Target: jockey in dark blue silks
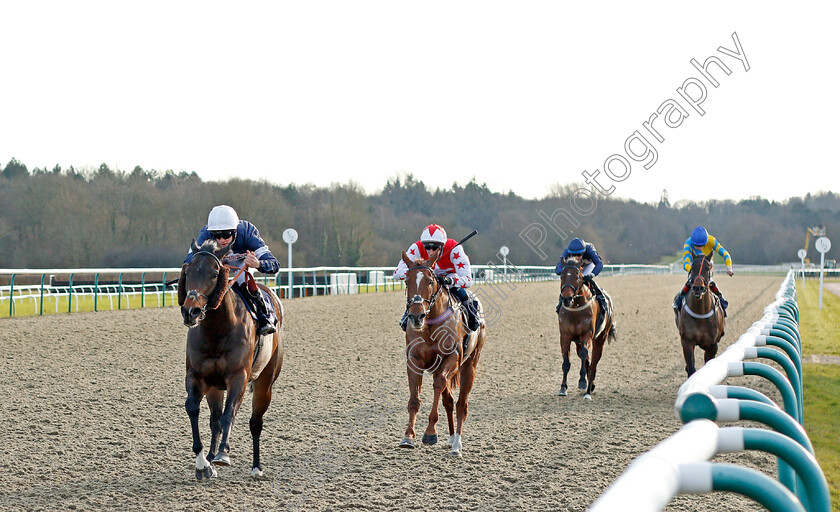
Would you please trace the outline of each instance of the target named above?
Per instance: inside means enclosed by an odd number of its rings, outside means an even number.
[[[230,251],[224,256],[223,261],[228,266],[240,268],[244,267],[249,272],[254,272],[249,269],[256,269],[265,274],[276,274],[279,269],[279,263],[260,236],[257,228],[251,223],[245,220],[240,220],[232,206],[220,205],[213,208],[208,217],[207,225],[202,228],[196,241],[197,246],[201,246],[203,242],[212,238],[223,248],[232,244]],[[259,336],[275,333],[275,328],[270,321],[264,301],[253,279],[247,279],[243,272],[238,278],[235,285],[241,291],[242,295],[250,298],[257,315]],[[190,248],[184,263],[189,263],[194,256]]]
[[[603,267],[603,263],[594,246],[579,238],[575,238],[570,241],[568,246],[563,252],[559,261],[556,267],[556,274],[561,275],[563,267],[563,260],[570,256],[581,256],[582,272],[584,280],[588,284],[595,295],[596,299],[601,307],[601,311],[606,311],[607,305],[603,293],[601,289],[594,280],[594,277],[598,275]],[[558,303],[557,308],[558,314],[562,303]]]

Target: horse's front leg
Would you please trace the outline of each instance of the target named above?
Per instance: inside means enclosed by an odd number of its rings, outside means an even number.
[[[419,411],[421,402],[420,395],[422,384],[422,372],[416,369],[409,364],[407,370],[410,395],[408,406],[408,423],[403,440],[400,442],[399,446],[405,448],[415,448],[414,440],[416,436],[415,428],[416,418]]]
[[[715,357],[717,353],[718,349],[718,341],[714,341],[709,347],[704,349],[704,364]]]
[[[209,450],[207,458],[212,461],[216,454],[218,449],[218,444],[221,432],[221,416],[223,411],[224,397],[224,391],[214,388],[210,388],[206,394],[206,398],[210,411],[210,416],[211,438]]]
[[[695,373],[694,350],[695,346],[694,342],[690,341],[684,337],[681,339],[681,343],[683,351],[684,359],[686,363],[685,370],[687,372],[687,376],[690,377]]]
[[[195,468],[196,479],[200,480],[217,476],[216,471],[204,455],[203,446],[200,437],[199,420],[200,404],[202,399],[208,390],[208,386],[190,369],[188,369],[185,380],[185,385],[187,393],[187,398],[185,404],[185,408],[190,420],[193,440],[193,451],[196,455]]]
[[[587,390],[587,379],[589,367],[589,347],[591,347],[592,337],[592,333],[591,331],[581,336],[581,341],[577,343],[577,351],[581,361],[581,366],[579,376],[580,376],[578,386],[579,390]]]
[[[561,333],[561,350],[563,361],[562,365],[563,377],[561,387],[558,393],[558,396],[567,396],[567,376],[571,366],[569,355],[571,343],[571,338],[566,336]]]
[[[224,410],[221,417],[221,439],[218,453],[211,463],[219,465],[230,465],[230,459],[229,455],[230,451],[229,438],[236,415],[241,405],[245,393],[247,377],[245,370],[241,370],[227,376],[226,380],[227,394]]]
[[[431,445],[436,444],[438,440],[436,429],[436,424],[439,418],[439,412],[438,412],[440,400],[444,392],[449,390],[450,382],[453,377],[457,372],[458,358],[457,352],[448,356],[442,363],[440,368],[434,375],[434,397],[432,406],[429,417],[429,422],[423,437],[423,443]],[[450,438],[452,434],[450,431]]]

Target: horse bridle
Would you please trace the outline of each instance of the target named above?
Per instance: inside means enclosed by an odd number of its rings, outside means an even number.
[[[203,317],[209,305],[209,298],[208,296],[194,289],[192,290],[187,290],[185,297],[187,299],[192,299],[197,301],[198,296],[204,298],[204,305],[200,308],[202,317]],[[219,266],[220,271],[224,265],[220,259],[213,253],[209,251],[205,251],[201,250],[193,254],[193,258],[198,255],[205,254],[211,256]],[[244,266],[231,281],[229,281],[222,293],[222,297],[230,288],[244,269]]]
[[[576,288],[570,284],[566,284],[561,286],[561,299],[564,288],[568,287],[572,289],[574,295],[569,298],[570,303],[575,299],[583,296],[579,293],[582,286],[582,272],[578,264],[568,264],[563,266],[563,269],[570,268],[574,268],[579,276],[581,285],[580,283]],[[565,301],[565,298],[562,299]]]
[[[693,282],[695,279],[700,278],[704,284],[703,288],[704,292],[699,295],[698,297],[703,295],[708,289],[710,285],[711,277],[711,261],[704,257],[703,258],[700,267],[697,273],[694,277],[694,279],[688,278],[692,284],[691,286],[692,290],[695,288]],[[707,261],[710,263],[710,269],[709,280],[702,276],[703,271]]]
[[[417,294],[415,294],[411,299],[407,298],[407,308],[409,308],[415,304],[421,304],[428,303],[428,309],[424,307],[424,313],[427,315],[435,303],[439,294],[443,287],[438,281],[434,273],[434,269],[429,266],[416,266],[408,269],[409,273],[412,270],[429,270],[432,274],[432,278],[438,285],[437,290],[432,295],[430,299],[426,299]]]

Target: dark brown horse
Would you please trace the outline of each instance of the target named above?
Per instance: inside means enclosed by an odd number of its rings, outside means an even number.
[[[691,289],[685,298],[679,311],[675,311],[675,320],[680,336],[683,353],[686,364],[685,369],[689,377],[695,372],[694,351],[695,347],[699,347],[704,350],[704,363],[716,356],[719,342],[724,334],[725,322],[724,311],[716,297],[710,290],[710,281],[712,274],[713,263],[711,258],[701,254],[693,258],[689,278]]]
[[[442,400],[448,418],[450,454],[460,457],[462,448],[461,432],[468,413],[468,397],[473,387],[477,364],[486,338],[486,326],[482,323],[476,332],[469,334],[461,320],[460,301],[452,299],[446,287],[441,284],[433,270],[435,260],[421,260],[412,262],[403,251],[402,258],[409,268],[406,277],[406,292],[409,315],[406,333],[406,359],[410,396],[408,407],[409,420],[405,435],[399,446],[406,448],[415,448],[415,423],[421,402],[420,395],[424,371],[433,375],[434,397],[428,424],[422,439],[424,444],[435,445],[438,439],[436,431],[439,404]],[[460,390],[457,403],[457,430],[454,423],[453,410],[454,401],[453,390],[459,386]]]
[[[233,292],[229,292],[228,280],[229,268],[222,264],[222,259],[232,246],[220,248],[214,240],[208,240],[199,248],[192,242],[193,259],[183,267],[179,282],[178,292],[184,323],[188,328],[186,350],[186,408],[192,428],[193,450],[196,455],[196,478],[200,480],[217,476],[213,465],[230,465],[229,438],[235,417],[242,403],[246,388],[250,384],[253,392],[252,413],[249,424],[253,442],[252,478],[264,476],[260,461],[259,440],[263,426],[263,417],[271,400],[273,384],[280,373],[284,354],[281,333],[283,317],[281,303],[272,291],[271,296],[278,318],[276,333],[259,340],[256,331],[257,323],[252,318],[242,298]],[[211,439],[208,457],[205,458],[199,431],[198,419],[201,400],[206,396],[210,412]]]
[[[558,395],[567,396],[567,376],[571,366],[569,355],[571,343],[575,342],[577,355],[581,358],[580,378],[578,388],[585,391],[584,399],[591,400],[598,363],[601,358],[605,341],[616,339],[612,310],[612,301],[608,294],[603,293],[608,305],[602,325],[596,325],[600,306],[588,286],[584,285],[584,281],[580,266],[580,258],[571,257],[564,260],[561,275],[561,288],[559,300],[558,318],[561,343],[561,351],[563,355],[563,380]]]

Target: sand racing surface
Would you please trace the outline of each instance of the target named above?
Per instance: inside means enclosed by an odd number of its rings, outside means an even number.
[[[593,401],[584,401],[575,388],[579,362],[573,358],[569,397],[556,397],[562,376],[556,313],[559,283],[527,283],[498,287],[508,295],[497,299],[500,316],[489,328],[463,436],[463,459],[448,456],[446,419],[441,407],[440,444],[410,450],[397,448],[406,427],[407,385],[403,333],[396,324],[406,301],[403,292],[309,298],[285,301],[285,362],[267,413],[262,438],[263,480],[251,480],[250,395],[246,398],[232,431],[231,467],[219,468],[219,477],[206,483],[195,481],[189,421],[184,409],[184,352],[186,333],[178,308],[70,314],[0,320],[2,343],[0,386],[4,391],[0,430],[5,438],[0,476],[0,510],[239,510],[545,510],[584,511],[633,460],[681,427],[673,409],[677,388],[686,378],[671,303],[684,275],[603,277],[597,280],[613,297],[617,313],[618,341],[607,345],[599,365]],[[731,306],[721,351],[758,320],[780,286],[782,277],[721,276],[716,278]],[[730,493],[678,497],[666,510],[731,511],[762,510],[759,505]],[[714,459],[750,466],[775,475],[775,457],[750,451]],[[418,439],[426,427],[432,395],[431,377],[425,376],[417,425]],[[782,403],[772,386],[754,377],[734,379],[731,383],[753,387]],[[209,444],[209,413],[204,403],[200,417],[205,447]],[[702,351],[696,351],[697,366],[702,366]]]

